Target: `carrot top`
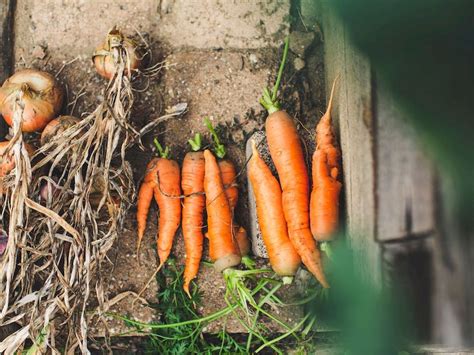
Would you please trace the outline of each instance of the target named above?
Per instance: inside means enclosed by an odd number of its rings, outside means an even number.
[[[154,138],[154,143],[158,151],[160,157],[166,159],[168,159],[170,155],[170,151],[169,147],[165,147],[165,150],[159,142],[157,138]]]
[[[225,146],[221,143],[216,131],[208,117],[205,117],[204,120],[205,124],[210,132],[214,146],[214,151],[217,157],[221,159],[225,158],[226,152]]]
[[[190,144],[192,151],[196,152],[202,149],[202,137],[200,133],[196,133],[193,139],[189,139],[188,142]]]
[[[285,37],[285,44],[281,61],[276,81],[271,92],[269,88],[264,88],[263,95],[259,101],[262,106],[267,110],[269,114],[280,110],[281,108],[280,104],[277,100],[277,95],[281,80],[283,72],[287,57],[289,46],[289,37]]]

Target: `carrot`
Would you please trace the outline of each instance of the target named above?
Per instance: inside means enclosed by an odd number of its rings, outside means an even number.
[[[282,195],[279,183],[263,160],[259,155],[254,143],[252,147],[253,153],[248,165],[248,174],[255,196],[258,221],[273,270],[280,276],[291,276],[295,274],[301,262],[300,258],[289,238],[287,226],[282,205]]]
[[[182,169],[182,179],[181,184],[183,192],[185,196],[182,214],[182,227],[186,254],[185,259],[184,280],[183,288],[190,297],[189,284],[197,276],[203,248],[203,234],[202,230],[203,224],[203,215],[205,204],[205,196],[203,195],[204,187],[204,174],[205,166],[204,155],[201,150],[201,136],[196,134],[195,139],[189,141],[192,147],[193,151],[187,153],[184,159]]]
[[[313,175],[313,186],[311,194],[310,207],[311,230],[315,239],[319,241],[330,241],[338,227],[339,217],[339,196],[342,185],[337,179],[340,171],[340,159],[341,155],[340,150],[336,145],[335,136],[331,124],[331,111],[334,92],[337,76],[333,83],[327,110],[317,125],[316,130],[316,150],[313,156],[312,177]]]
[[[232,214],[238,202],[238,187],[236,186],[236,182],[237,176],[235,167],[233,163],[229,160],[225,159],[226,160],[220,160],[218,163],[221,174],[222,181],[224,185],[225,189],[225,193],[230,205]]]
[[[227,152],[225,146],[221,143],[219,138],[210,120],[206,117],[204,120],[207,127],[211,134],[212,139],[214,144],[214,151],[219,160],[218,164],[220,169],[223,183],[224,184],[225,192],[230,204],[232,212],[233,213],[238,201],[238,189],[236,185],[237,176],[235,167],[233,163],[229,160],[225,159]]]
[[[157,244],[158,255],[160,260],[159,268],[161,268],[168,258],[172,247],[174,236],[179,226],[181,217],[180,188],[180,172],[178,164],[175,161],[168,159],[169,153],[169,149],[163,150],[156,139],[154,139],[160,153],[161,158],[155,158],[148,164],[145,178],[139,192],[137,212],[138,232],[138,239],[137,252],[139,249],[141,240],[143,236],[146,226],[146,221],[148,212],[152,197],[154,197],[160,211]]]
[[[329,287],[322,268],[321,254],[311,233],[309,221],[309,181],[302,147],[294,121],[286,112],[280,109],[280,103],[276,100],[277,92],[288,50],[288,39],[285,40],[285,48],[276,83],[271,94],[269,90],[265,88],[263,96],[260,101],[262,105],[269,113],[265,123],[266,135],[271,156],[279,175],[282,191],[282,205],[290,239],[305,265],[325,288]]]
[[[229,202],[226,196],[218,164],[215,157],[209,150],[204,150],[205,166],[204,189],[206,195],[206,206],[208,223],[209,253],[217,271],[222,271],[228,268],[239,264],[241,260],[240,252],[237,245],[234,241],[232,227],[232,214]]]
[[[236,225],[234,225],[233,228],[233,232],[234,238],[238,246],[240,253],[241,256],[243,257],[247,256],[250,252],[250,248],[251,248],[247,233],[247,232],[244,227]]]

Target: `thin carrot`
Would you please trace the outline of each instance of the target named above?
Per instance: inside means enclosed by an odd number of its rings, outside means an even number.
[[[309,219],[309,181],[302,147],[294,121],[286,112],[280,109],[280,105],[277,99],[277,86],[280,81],[288,50],[288,37],[285,41],[285,47],[278,75],[277,81],[272,93],[266,88],[260,102],[267,110],[269,114],[266,120],[265,126],[269,150],[279,176],[282,189],[282,205],[290,239],[305,265],[325,288],[329,287],[323,271],[320,252],[311,233]]]
[[[239,264],[241,259],[237,244],[234,242],[232,227],[232,214],[230,206],[226,196],[218,164],[215,157],[209,150],[204,150],[205,166],[204,190],[206,194],[206,206],[208,222],[208,232],[210,255],[214,263],[216,270],[221,271],[225,269]]]
[[[230,160],[224,159],[226,160],[220,160],[218,163],[221,174],[222,179],[225,189],[225,193],[230,205],[232,213],[233,213],[238,201],[238,197],[239,193],[236,183],[237,176],[235,166]]]
[[[214,146],[214,151],[219,160],[218,162],[225,190],[225,193],[229,201],[231,208],[232,214],[237,204],[238,198],[237,175],[236,171],[235,166],[231,161],[225,158],[227,151],[224,145],[222,144],[216,131],[209,119],[206,117],[204,120],[207,127],[211,134],[212,139]]]
[[[251,246],[250,247],[250,242],[248,238],[247,232],[244,227],[238,225],[234,225],[233,228],[234,237],[239,249],[241,257],[247,256],[250,252]]]
[[[204,186],[204,178],[205,166],[204,155],[201,150],[201,137],[198,133],[193,140],[189,141],[192,147],[193,151],[187,153],[184,159],[182,169],[182,179],[181,184],[183,192],[185,196],[182,214],[182,225],[184,241],[186,253],[185,259],[184,280],[183,288],[190,297],[189,284],[197,276],[202,255],[203,243],[203,234],[202,230],[203,222],[203,214],[205,205]]]
[[[146,229],[147,221],[148,214],[151,202],[153,198],[154,192],[154,187],[156,186],[155,177],[157,173],[158,164],[157,163],[160,158],[154,158],[148,163],[144,180],[140,187],[138,195],[137,204],[137,215],[136,215],[138,227],[137,254],[138,255],[142,240]]]
[[[280,186],[277,180],[272,174],[268,167],[260,156],[254,143],[252,147],[253,153],[248,165],[248,174],[255,196],[258,221],[273,270],[280,276],[291,276],[295,274],[301,262],[300,258],[289,238],[287,226],[282,205],[282,194]]]
[[[337,180],[341,169],[340,164],[341,153],[337,145],[331,122],[331,113],[333,98],[335,87],[338,77],[333,82],[328,106],[326,112],[320,120],[316,128],[316,150],[313,156],[313,165],[312,170],[313,182],[313,186],[311,194],[310,207],[311,230],[315,239],[319,241],[330,241],[338,228],[339,218],[339,197],[342,184]]]

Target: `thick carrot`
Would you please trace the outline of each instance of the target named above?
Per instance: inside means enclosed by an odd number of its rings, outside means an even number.
[[[265,123],[266,135],[271,156],[278,173],[282,190],[282,205],[290,239],[305,265],[325,288],[329,287],[322,268],[321,254],[311,233],[309,221],[309,181],[302,147],[294,121],[286,112],[280,109],[280,105],[276,99],[278,85],[282,74],[288,48],[288,41],[286,39],[284,55],[279,71],[278,77],[272,95],[267,88],[260,102],[266,108],[269,113]]]
[[[208,222],[208,232],[210,255],[214,263],[216,270],[221,271],[225,269],[239,264],[241,259],[239,249],[233,238],[232,223],[232,212],[227,198],[225,192],[218,164],[215,157],[209,150],[204,150],[205,166],[204,190],[206,194],[206,206]]]
[[[181,184],[183,192],[185,196],[182,214],[182,225],[184,241],[186,253],[185,259],[184,282],[183,287],[186,293],[190,296],[189,286],[192,279],[198,275],[200,261],[202,256],[203,242],[203,234],[202,230],[203,224],[203,214],[205,205],[204,186],[204,181],[205,163],[203,151],[195,151],[187,153],[184,159],[182,169],[182,179]]]
[[[277,180],[272,174],[268,167],[259,155],[255,145],[252,146],[253,153],[248,165],[248,171],[249,177],[255,196],[258,221],[273,270],[279,275],[284,276],[291,276],[295,274],[300,264],[301,260],[289,238],[287,226],[282,205],[282,194],[280,186]]]
[[[313,156],[313,165],[312,170],[313,182],[313,186],[311,194],[310,209],[311,230],[315,239],[319,241],[327,241],[331,240],[338,227],[339,219],[339,197],[342,184],[337,179],[340,172],[340,159],[341,155],[340,150],[337,146],[335,136],[331,124],[331,113],[333,98],[337,76],[333,83],[327,110],[319,122],[316,128],[316,150]]]

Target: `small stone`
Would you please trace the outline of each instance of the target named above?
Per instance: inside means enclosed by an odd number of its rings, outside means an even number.
[[[46,56],[46,49],[39,45],[34,47],[32,52],[32,56],[38,59],[44,59]]]
[[[258,62],[258,57],[254,54],[253,53],[249,55],[249,60],[252,65],[256,65]]]
[[[296,59],[295,57],[294,64],[293,62],[295,70],[298,71],[302,70],[305,66],[305,61],[302,59],[298,57]]]
[[[305,32],[295,31],[290,34],[289,45],[291,51],[300,57],[304,57],[306,50],[312,45],[316,35],[312,32]]]

